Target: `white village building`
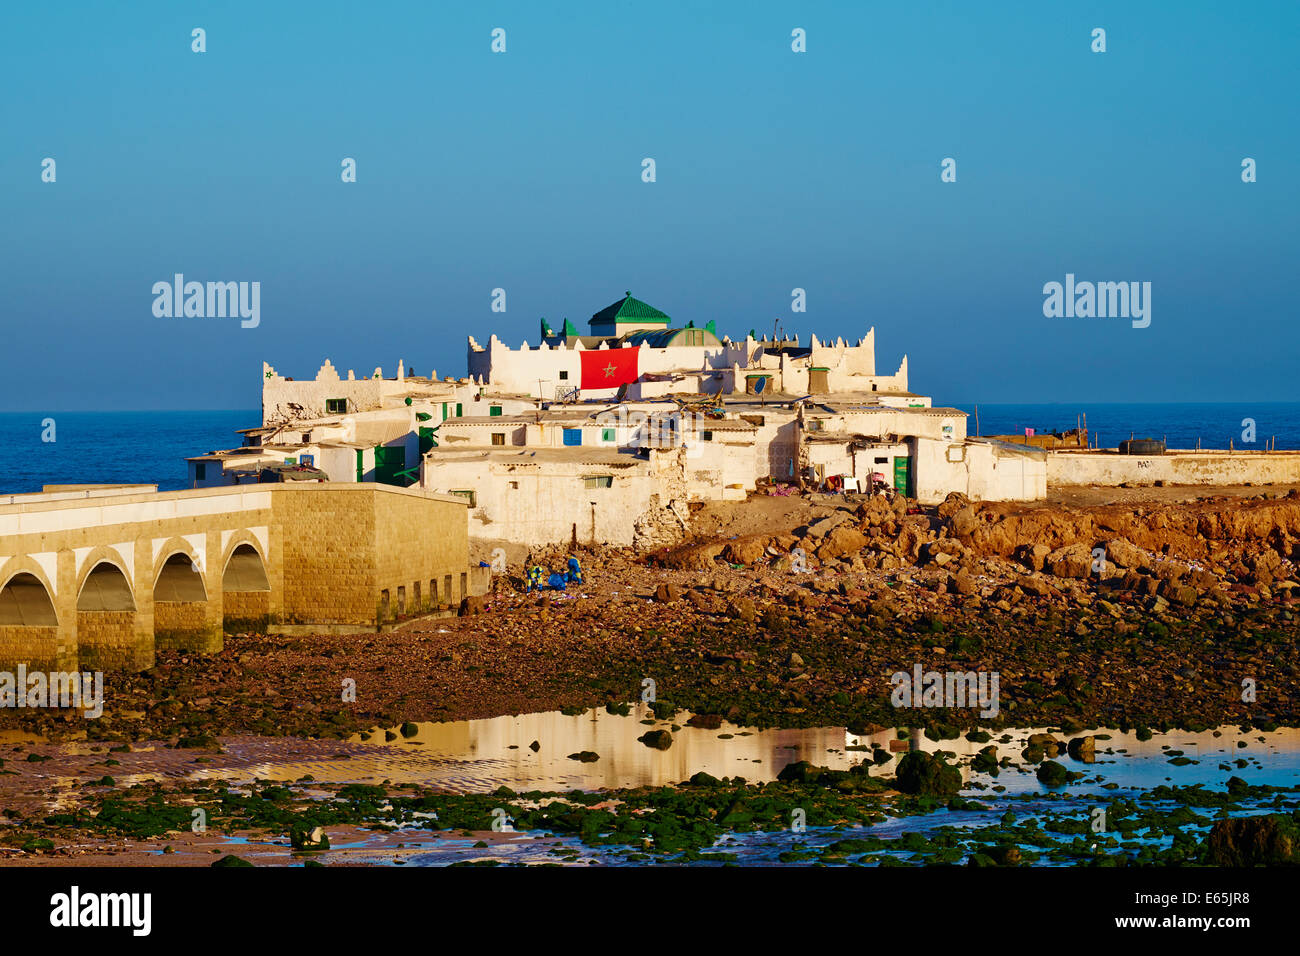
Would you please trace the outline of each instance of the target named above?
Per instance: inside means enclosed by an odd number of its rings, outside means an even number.
[[[340,375],[327,359],[312,379],[294,380],[264,363],[262,424],[244,431],[243,446],[189,459],[192,486],[298,478],[413,484],[469,498],[470,533],[475,539],[529,545],[574,541],[646,546],[687,519],[691,501],[742,500],[764,482],[791,482],[820,489],[862,491],[885,485],[930,504],[955,491],[987,500],[1033,500],[1046,495],[1047,454],[1037,449],[967,437],[965,411],[932,405],[930,398],[910,391],[906,355],[891,374],[877,375],[874,328],[855,343],[759,337],[751,331],[742,342],[718,337],[714,325],[674,327],[668,315],[628,295],[592,316],[585,337],[566,320],[558,334],[543,319],[539,343],[511,349],[492,334],[484,347],[469,336],[466,379],[416,376],[399,363],[395,377]]]

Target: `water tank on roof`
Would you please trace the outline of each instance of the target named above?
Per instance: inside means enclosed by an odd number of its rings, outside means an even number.
[[[1119,453],[1127,455],[1148,456],[1163,455],[1166,449],[1164,440],[1146,439],[1133,439],[1122,441],[1119,445]]]

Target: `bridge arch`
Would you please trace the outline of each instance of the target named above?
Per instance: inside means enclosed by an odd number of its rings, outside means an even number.
[[[224,630],[229,631],[264,631],[271,620],[271,587],[267,564],[260,545],[251,533],[242,530],[231,538],[222,562],[222,583],[224,614]]]
[[[121,566],[109,559],[88,562],[88,569],[78,589],[76,606],[78,613],[93,612],[128,612],[133,614],[136,610],[136,603],[131,583],[126,572]]]
[[[89,606],[99,603],[99,598],[93,596],[102,589],[107,588],[117,595],[119,604],[125,603],[121,596],[120,587],[125,584],[127,594],[130,598],[129,610],[135,611],[134,585],[129,563],[114,547],[100,546],[92,549],[82,560],[78,569],[75,589],[77,610],[127,610],[127,606],[112,608]],[[86,589],[92,575],[96,575],[89,596]]]
[[[153,591],[153,635],[156,648],[208,653],[221,650],[222,642],[218,609],[209,605],[209,589],[196,553],[183,539],[175,538],[165,543],[159,554]]]
[[[14,557],[0,564],[0,629],[11,627],[41,627],[57,628],[58,620],[53,598],[54,590],[40,565],[32,559],[25,557]]]
[[[93,670],[142,670],[154,665],[154,643],[146,623],[141,621],[131,579],[119,554],[112,548],[98,547],[86,557],[76,594],[76,628],[78,655],[81,668]]]
[[[206,602],[208,598],[208,584],[198,554],[183,538],[173,538],[166,543],[160,551],[156,570],[154,586],[154,602]]]
[[[223,575],[223,590],[230,592],[270,591],[270,583],[265,560],[254,541],[233,542],[224,562]]]
[[[37,561],[27,556],[16,556],[0,562],[0,668],[13,672],[20,663],[31,669],[59,670],[69,662],[60,657],[60,630],[57,610],[54,600],[55,591],[44,570]]]

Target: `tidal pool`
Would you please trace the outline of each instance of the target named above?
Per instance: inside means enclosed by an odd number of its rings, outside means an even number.
[[[116,754],[112,774],[121,788],[151,780],[222,780],[241,790],[259,781],[300,783],[306,796],[329,796],[313,784],[413,784],[450,794],[490,794],[505,786],[516,793],[618,790],[680,784],[698,772],[755,784],[773,781],[785,767],[800,760],[842,771],[871,758],[875,746],[893,757],[869,773],[887,781],[908,749],[945,753],[962,774],[963,788],[950,809],[944,799],[918,809],[881,801],[885,819],[870,826],[726,832],[709,851],[714,859],[686,861],[718,866],[720,860],[760,865],[840,861],[826,847],[843,839],[897,840],[910,834],[932,842],[913,851],[896,845],[859,854],[849,862],[955,862],[939,855],[955,841],[977,846],[1028,838],[1022,846],[1042,865],[1080,863],[1094,850],[1101,856],[1199,838],[1217,816],[1291,811],[1300,805],[1300,728],[1265,732],[1230,726],[1197,733],[1176,731],[1139,741],[1135,732],[1102,729],[1083,733],[1097,738],[1093,760],[1074,759],[1064,749],[1052,759],[1080,776],[1065,787],[1047,789],[1021,754],[1031,734],[1051,732],[1045,727],[990,732],[990,741],[930,740],[917,731],[887,730],[866,737],[839,727],[758,730],[723,723],[717,728],[689,727],[686,711],[659,720],[642,704],[623,717],[597,708],[575,716],[553,712],[419,725],[375,729],[343,741],[253,737],[223,737],[219,753],[138,744]],[[625,865],[650,861],[638,848],[585,845],[575,838],[541,831],[490,833],[423,829],[429,821],[338,834],[335,848],[313,857],[321,861],[425,866],[461,863]],[[53,784],[42,798],[51,807],[76,794],[88,754],[110,756],[105,745],[79,741],[57,746],[49,764],[34,764],[26,774]],[[1179,795],[1153,789],[1197,787],[1222,794],[1233,777],[1284,791],[1234,799],[1227,809],[1203,808],[1189,818]],[[1148,813],[1140,828],[1094,835],[1084,827],[1097,808],[1118,802]],[[301,863],[281,839],[252,840],[244,849],[271,863]],[[993,772],[972,772],[971,758],[991,743],[1012,764]],[[663,751],[638,740],[651,730],[671,732],[673,744]],[[598,756],[587,763],[571,757],[584,751]],[[232,852],[240,852],[239,841],[227,838]]]
[[[835,769],[846,769],[870,757],[871,745],[954,754],[971,797],[1002,786],[1007,794],[1048,793],[1029,765],[1004,769],[997,775],[970,772],[969,761],[986,744],[960,739],[935,742],[915,731],[903,742],[895,729],[862,737],[838,727],[757,730],[724,723],[717,730],[686,726],[690,713],[679,713],[669,720],[654,720],[646,706],[638,704],[627,717],[593,709],[575,717],[554,712],[416,725],[416,733],[384,742],[385,730],[377,727],[367,742],[356,734],[343,745],[349,759],[338,759],[338,742],[236,737],[224,742],[229,762],[217,756],[211,769],[192,771],[196,777],[259,778],[291,783],[307,774],[324,783],[415,783],[457,793],[485,793],[504,785],[518,791],[549,791],[615,789],[678,784],[700,770],[717,777],[742,777],[753,783],[773,781],[785,766],[801,760]],[[1063,751],[1054,760],[1087,776],[1069,787],[1071,793],[1142,789],[1160,785],[1221,787],[1234,775],[1254,783],[1286,787],[1300,784],[1300,729],[1288,728],[1268,733],[1228,726],[1199,733],[1176,731],[1139,742],[1135,731],[1101,730],[1085,732],[1099,737],[1094,762],[1073,760]],[[1018,764],[1029,735],[1049,732],[1045,727],[992,732],[991,744]],[[666,750],[654,749],[637,740],[649,730],[672,730],[673,744]],[[902,751],[895,749],[893,760],[871,773],[889,779]],[[588,764],[569,757],[585,751],[599,756]],[[1181,765],[1170,762],[1179,755],[1190,762]]]

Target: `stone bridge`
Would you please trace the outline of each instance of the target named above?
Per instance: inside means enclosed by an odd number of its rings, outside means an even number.
[[[458,603],[471,590],[466,499],[376,484],[269,483],[160,493],[133,486],[75,486],[29,495],[0,496],[0,670],[14,671],[20,663],[35,671],[142,670],[153,666],[156,647],[207,653],[221,650],[225,631],[302,626],[375,627],[416,613]]]

